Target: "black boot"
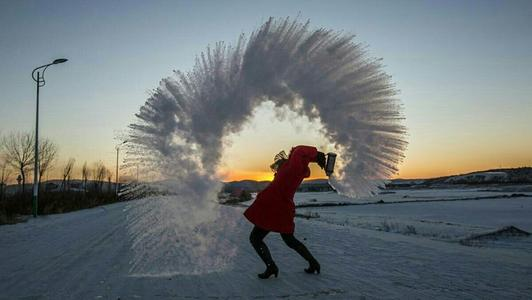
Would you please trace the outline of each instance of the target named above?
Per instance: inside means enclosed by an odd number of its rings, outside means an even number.
[[[273,275],[278,276],[279,271],[271,256],[270,252],[267,246],[263,241],[263,237],[264,238],[268,232],[257,227],[255,227],[252,232],[250,236],[250,241],[253,247],[256,251],[265,264],[267,268],[263,273],[258,274],[258,277],[262,279],[266,279]]]
[[[266,270],[262,273],[258,274],[258,277],[261,279],[268,279],[271,275],[275,275],[275,276],[277,279],[279,270],[277,266],[276,266],[274,262],[273,264],[268,265]]]
[[[305,259],[309,264],[308,268],[304,269],[306,273],[312,274],[315,273],[320,274],[320,265],[316,259],[312,255],[305,245],[298,240],[291,234],[281,234],[284,241],[289,247],[293,249]]]
[[[320,274],[320,265],[316,259],[315,261],[314,257],[310,262],[309,260],[309,268],[306,268],[305,271],[306,273],[311,274],[317,273],[315,274]]]

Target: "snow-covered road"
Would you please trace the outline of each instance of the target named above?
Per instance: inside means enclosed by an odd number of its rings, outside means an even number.
[[[221,207],[237,220],[237,230],[226,231],[224,239],[235,245],[237,253],[232,264],[226,269],[202,275],[180,275],[147,277],[131,276],[132,239],[127,229],[129,222],[124,212],[126,207],[136,202],[128,202],[60,215],[46,216],[25,223],[0,227],[0,299],[241,299],[293,298],[298,299],[318,298],[335,299],[426,299],[430,298],[447,299],[526,299],[532,295],[532,253],[507,249],[479,248],[403,235],[299,219],[296,223],[296,236],[305,242],[322,264],[322,274],[317,276],[303,273],[305,262],[294,252],[285,246],[277,234],[269,235],[266,240],[280,269],[279,279],[257,280],[256,273],[263,271],[263,266],[249,244],[247,233],[252,228],[241,216],[242,208]]]

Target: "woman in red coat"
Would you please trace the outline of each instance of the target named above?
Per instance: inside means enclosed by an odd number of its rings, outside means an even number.
[[[250,236],[250,242],[266,265],[266,271],[257,275],[262,279],[268,278],[272,275],[278,276],[278,268],[272,258],[268,248],[262,239],[271,231],[279,232],[284,242],[291,248],[298,252],[310,265],[304,272],[311,273],[320,273],[320,266],[318,262],[304,245],[294,237],[294,226],[295,206],[292,198],[303,179],[310,176],[309,162],[317,162],[323,170],[325,166],[325,154],[310,146],[297,146],[291,150],[290,154],[287,158],[284,151],[275,156],[275,162],[270,167],[276,172],[273,181],[262,191],[258,194],[255,201],[244,213],[246,218],[255,225]]]

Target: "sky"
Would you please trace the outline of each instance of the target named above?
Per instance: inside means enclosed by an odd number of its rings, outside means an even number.
[[[297,17],[303,21],[309,19],[313,28],[324,27],[356,35],[355,41],[364,43],[372,57],[383,58],[385,71],[390,74],[400,92],[399,97],[404,105],[409,146],[396,178],[425,178],[493,168],[532,166],[532,5],[529,1],[0,1],[0,135],[16,131],[33,131],[35,124],[35,84],[30,77],[32,69],[61,57],[69,58],[69,62],[51,67],[46,71],[46,86],[41,89],[40,135],[53,140],[59,147],[59,161],[50,177],[56,177],[66,159],[73,157],[78,163],[102,161],[110,167],[115,166],[117,138],[135,118],[135,114],[161,79],[172,75],[173,70],[189,71],[197,54],[219,41],[234,43],[241,33],[250,33],[270,17]],[[325,147],[318,125],[289,114],[279,120],[268,103],[258,108],[256,116],[241,133],[227,138],[231,145],[225,151],[220,171],[226,180],[245,179],[269,179],[272,175],[268,168],[275,153],[298,144],[310,144]],[[313,177],[320,177],[319,172],[313,168]]]

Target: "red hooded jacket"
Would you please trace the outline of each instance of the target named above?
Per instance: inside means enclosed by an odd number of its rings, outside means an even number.
[[[294,233],[294,226],[295,206],[293,200],[294,194],[301,183],[303,179],[310,176],[310,170],[307,165],[311,162],[316,162],[317,156],[317,148],[309,146],[297,146],[291,150],[288,160],[279,168],[273,180],[264,190],[259,193],[251,206],[244,212],[244,216],[252,223],[261,228],[267,230],[282,233]]]

